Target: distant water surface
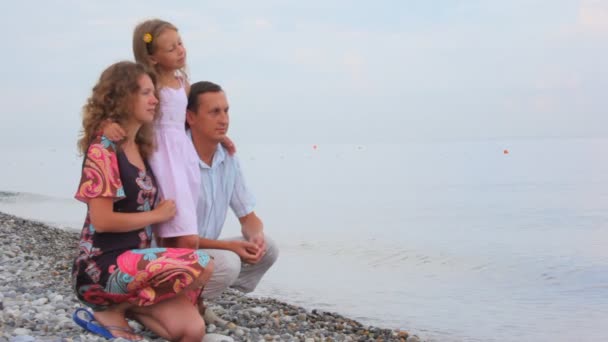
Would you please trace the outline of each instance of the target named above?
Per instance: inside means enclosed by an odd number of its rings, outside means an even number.
[[[267,233],[281,245],[281,259],[260,285],[255,294],[275,297],[296,304],[338,312],[382,327],[405,328],[431,341],[605,341],[604,327],[608,325],[608,162],[602,153],[608,149],[608,140],[577,139],[573,140],[546,140],[358,145],[262,145],[240,146],[239,153],[248,181],[258,200],[256,211],[264,220]],[[0,171],[0,211],[43,221],[78,231],[84,219],[85,207],[71,198],[79,178],[81,160],[67,148],[24,148],[0,148],[7,161]],[[225,236],[238,234],[237,220],[229,216]]]

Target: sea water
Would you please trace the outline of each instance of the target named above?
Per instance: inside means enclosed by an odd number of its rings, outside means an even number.
[[[608,148],[608,139],[575,139],[515,140],[494,141],[418,142],[395,144],[240,145],[238,154],[249,185],[257,197],[256,213],[263,219],[266,233],[280,245],[280,259],[254,292],[261,296],[270,296],[306,307],[338,312],[366,323],[389,328],[404,328],[430,341],[603,341],[608,320],[608,160],[602,156]],[[80,176],[81,159],[73,150],[61,147],[27,147],[0,148],[5,163],[0,171],[0,211],[42,221],[71,230],[80,230],[87,208],[72,198]],[[238,221],[230,214],[223,235],[227,237],[239,234]]]

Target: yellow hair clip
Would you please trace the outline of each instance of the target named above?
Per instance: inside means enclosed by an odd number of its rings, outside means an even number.
[[[153,38],[153,36],[149,33],[145,33],[143,36],[143,38],[144,42],[148,44],[152,42]]]

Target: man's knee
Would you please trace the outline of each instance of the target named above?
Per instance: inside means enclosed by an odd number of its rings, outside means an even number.
[[[266,252],[262,261],[269,268],[275,263],[278,258],[279,254],[279,250],[278,247],[275,242],[271,239],[267,237],[266,238],[266,248],[267,246]]]
[[[215,267],[214,274],[221,278],[226,285],[229,286],[238,278],[241,268],[241,260],[239,256],[235,253],[230,251],[224,251],[215,257]]]
[[[241,268],[241,261],[238,255],[233,252],[225,250],[204,250],[214,258],[214,269],[210,279],[205,286],[203,292],[203,297],[205,298],[212,299],[217,297],[227,288],[236,282],[239,276]]]

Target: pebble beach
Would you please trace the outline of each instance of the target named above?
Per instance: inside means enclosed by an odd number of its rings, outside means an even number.
[[[106,341],[101,337],[84,331],[72,321],[71,316],[76,308],[83,307],[74,295],[71,286],[71,266],[78,241],[78,233],[49,226],[43,223],[27,220],[0,212],[0,342],[53,341]],[[309,310],[269,298],[258,298],[230,290],[208,305],[224,322],[220,324],[208,324],[206,332],[216,337],[215,341],[301,341],[306,342],[329,341],[396,341],[419,342],[420,338],[405,331],[369,326],[335,313],[318,310]],[[147,341],[164,341],[135,322],[129,322]]]

